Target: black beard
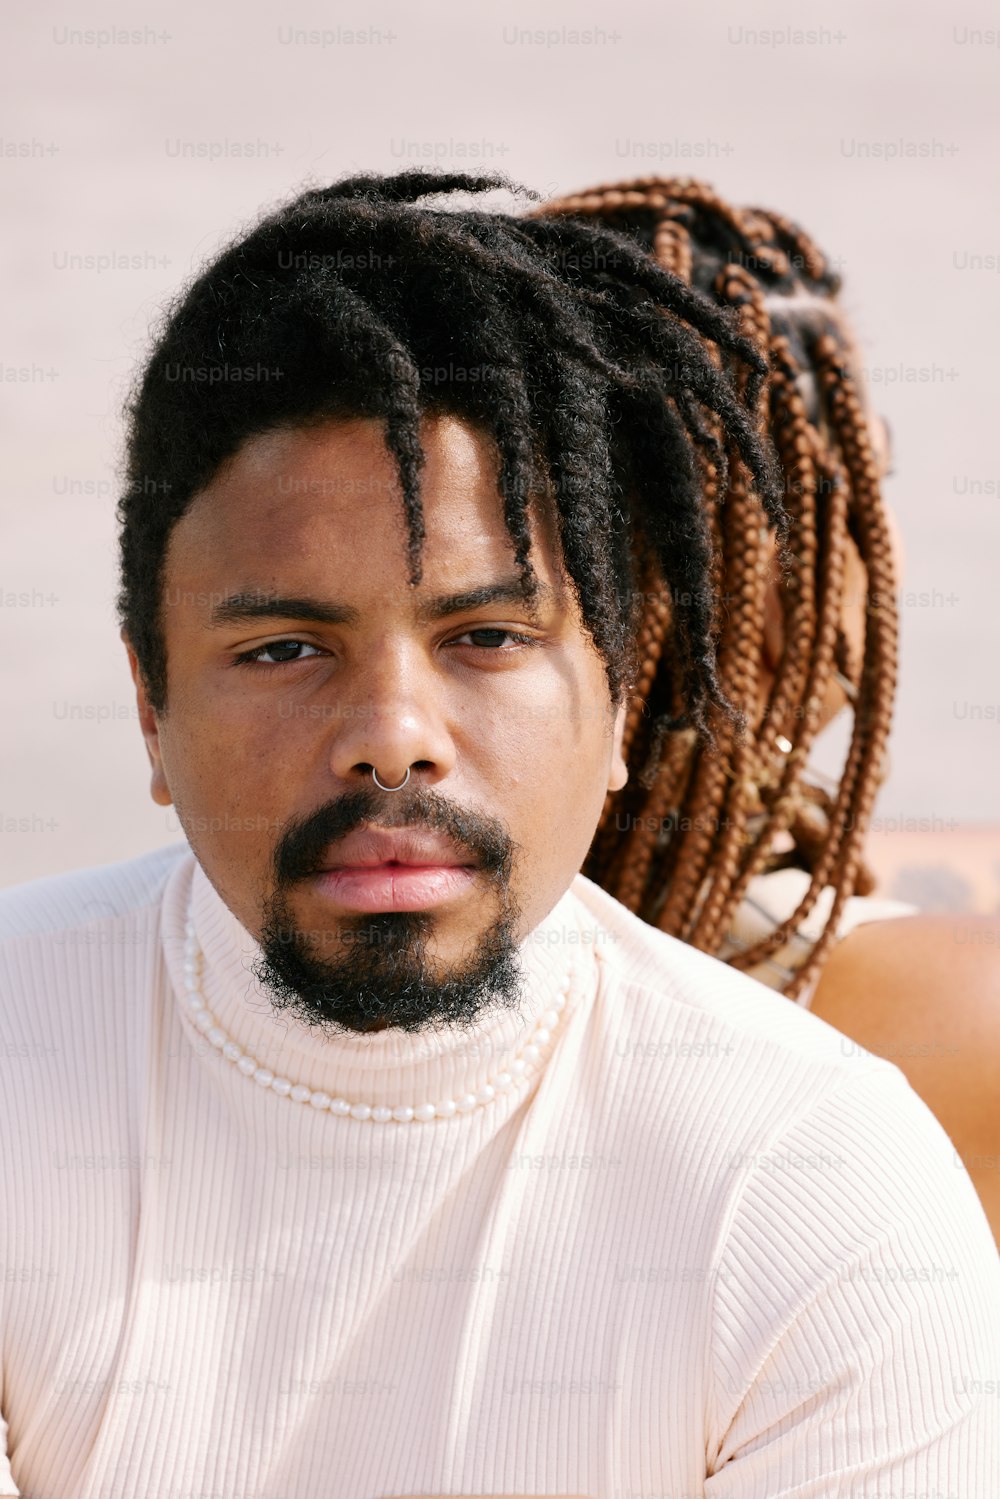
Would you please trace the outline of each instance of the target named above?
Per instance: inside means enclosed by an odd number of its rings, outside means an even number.
[[[394,820],[386,820],[383,801],[361,790],[287,829],[274,855],[275,885],[265,904],[259,942],[261,953],[251,971],[270,996],[274,1009],[327,1036],[391,1028],[412,1033],[430,1031],[447,1024],[470,1026],[489,1009],[516,1008],[523,996],[524,975],[517,932],[521,910],[511,892],[510,877],[513,844],[500,827],[455,811],[427,791],[418,791],[403,804],[393,804]],[[429,964],[426,938],[433,933],[435,918],[431,911],[392,911],[337,918],[343,955],[335,960],[317,958],[315,948],[294,925],[286,893],[291,883],[310,877],[328,845],[366,820],[381,827],[426,825],[443,831],[480,856],[477,877],[494,880],[501,896],[501,912],[468,961],[436,973]]]

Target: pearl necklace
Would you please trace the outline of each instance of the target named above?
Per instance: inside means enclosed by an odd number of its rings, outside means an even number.
[[[506,1067],[494,1072],[480,1091],[441,1101],[391,1107],[347,1100],[278,1076],[247,1053],[224,1031],[204,1001],[200,985],[202,954],[195,932],[193,918],[189,913],[185,928],[184,969],[187,1012],[193,1024],[240,1073],[280,1096],[330,1114],[381,1123],[417,1123],[473,1112],[533,1073],[551,1045],[575,977],[572,970],[565,979],[558,994],[541,1016],[536,1028]]]

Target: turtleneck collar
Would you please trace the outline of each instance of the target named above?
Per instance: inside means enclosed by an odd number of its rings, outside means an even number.
[[[598,976],[594,945],[587,943],[585,928],[592,924],[571,885],[548,914],[521,943],[519,950],[525,978],[519,1007],[490,1010],[470,1027],[451,1025],[416,1035],[391,1029],[365,1034],[340,1033],[331,1038],[276,1010],[251,971],[261,948],[221,899],[191,851],[179,860],[168,881],[163,900],[163,937],[166,962],[186,1030],[204,1052],[205,1042],[184,1006],[184,929],[190,909],[202,954],[201,993],[218,1024],[239,1047],[277,1075],[349,1100],[391,1107],[441,1101],[477,1091],[516,1055],[560,992],[567,994],[560,1030],[582,996],[592,994]]]

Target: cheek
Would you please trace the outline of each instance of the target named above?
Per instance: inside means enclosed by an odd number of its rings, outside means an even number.
[[[552,714],[545,733],[540,735],[536,759],[525,770],[536,782],[532,795],[539,808],[539,818],[547,825],[550,840],[557,841],[552,851],[563,861],[568,850],[577,850],[581,862],[589,846],[607,795],[608,769],[612,753],[614,719],[598,702],[589,717],[582,709],[573,716]]]
[[[245,847],[247,854],[271,840],[277,821],[295,800],[294,767],[304,761],[298,741],[304,736],[301,727],[273,722],[271,716],[224,713],[217,704],[210,707],[178,702],[171,712],[167,729],[161,733],[161,752],[174,803],[193,847],[195,837]]]
[[[595,820],[603,804],[613,720],[601,715],[600,702],[589,714],[581,686],[578,699],[570,705],[552,695],[513,699],[504,706],[462,725],[458,762],[469,765],[468,784],[481,783],[485,795],[495,795],[501,812],[508,794],[511,820],[519,814],[527,821],[526,834],[537,844],[565,828],[589,819],[596,798]]]

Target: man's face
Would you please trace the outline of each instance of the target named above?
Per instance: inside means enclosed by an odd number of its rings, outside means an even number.
[[[484,1009],[519,999],[518,945],[551,910],[583,863],[608,791],[622,788],[628,775],[620,751],[626,709],[612,710],[603,664],[586,634],[561,561],[552,513],[533,512],[531,564],[544,588],[536,614],[517,597],[434,612],[432,601],[517,578],[489,437],[457,417],[437,416],[422,423],[424,527],[421,584],[408,584],[405,527],[394,461],[385,448],[379,422],[357,418],[262,435],[248,441],[196,498],[173,530],[165,561],[162,616],[168,664],[168,712],[158,719],[150,709],[129,647],[156,802],[174,806],[190,843],[211,884],[265,953],[257,972],[277,1006],[329,1034],[394,1026],[415,1031],[445,1020],[469,1023]],[[440,838],[465,873],[419,876],[392,866],[358,876],[318,872],[375,853],[355,846],[365,832],[406,829]],[[234,597],[252,605],[253,614],[220,607]],[[306,599],[338,619],[311,618]]]

